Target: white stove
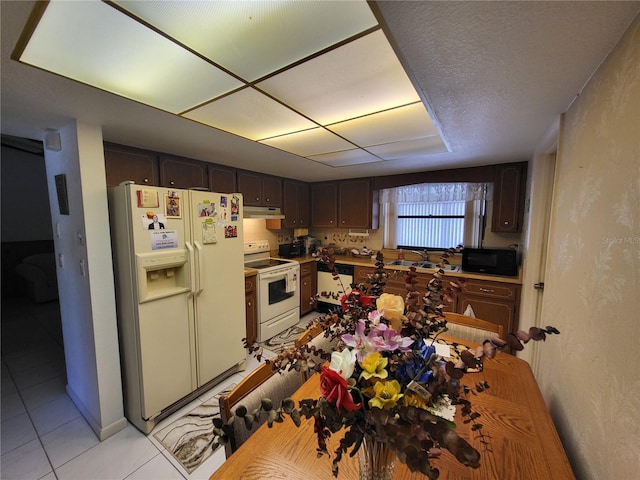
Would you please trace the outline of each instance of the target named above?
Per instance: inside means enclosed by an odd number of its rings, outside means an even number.
[[[299,279],[299,263],[295,261],[270,257],[270,246],[268,241],[262,240],[244,243],[244,266],[258,270],[257,281],[258,341],[263,342],[280,333],[299,322],[299,306],[300,302]]]
[[[263,270],[283,265],[287,265],[292,263],[297,264],[295,261],[270,257],[270,243],[266,240],[259,240],[261,241],[248,242],[244,243],[244,263],[245,267]]]

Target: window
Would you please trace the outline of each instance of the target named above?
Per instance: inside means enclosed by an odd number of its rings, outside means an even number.
[[[410,249],[415,248],[435,248],[442,249],[462,244],[464,239],[465,202],[457,202],[427,203],[403,203],[397,205],[396,234],[396,241],[398,248]]]
[[[470,183],[446,183],[444,184],[423,184],[389,189],[381,191],[382,215],[382,224],[384,231],[384,248],[421,249],[444,249],[462,244],[466,246],[480,246],[484,220],[487,185]]]

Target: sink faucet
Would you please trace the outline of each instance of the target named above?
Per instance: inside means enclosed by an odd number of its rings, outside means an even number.
[[[411,253],[414,253],[421,256],[423,261],[428,261],[428,254],[427,250],[418,251],[414,250],[412,250]]]

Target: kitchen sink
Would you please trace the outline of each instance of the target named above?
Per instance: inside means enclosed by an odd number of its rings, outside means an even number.
[[[431,262],[427,261],[415,260],[404,260],[398,259],[387,263],[388,266],[398,266],[409,267],[414,266],[418,269],[431,269],[433,270],[437,268],[436,263]],[[447,272],[456,272],[460,270],[460,267],[457,265],[445,265],[443,269]]]
[[[404,266],[406,267],[415,266],[418,268],[432,268],[427,266],[422,266],[426,264],[431,265],[431,263],[418,260],[419,261],[409,260],[405,260],[397,259],[399,260],[394,260],[388,263],[387,265],[396,266]]]

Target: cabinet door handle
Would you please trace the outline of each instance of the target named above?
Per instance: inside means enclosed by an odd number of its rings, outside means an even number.
[[[149,181],[149,179],[147,178],[145,178],[143,179],[144,183],[148,183]]]
[[[480,287],[479,290],[483,292],[490,293],[494,293],[494,290],[493,289],[489,289],[482,287]]]
[[[173,181],[171,181],[169,182],[171,186],[175,185],[175,182]]]

